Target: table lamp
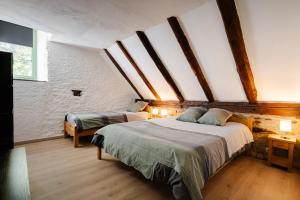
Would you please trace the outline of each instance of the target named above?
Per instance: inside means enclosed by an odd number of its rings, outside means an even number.
[[[152,117],[154,118],[158,115],[159,111],[157,108],[153,108],[151,114],[152,112]]]
[[[168,116],[168,111],[166,109],[162,109],[160,113],[161,116],[164,117]]]
[[[281,132],[286,133],[287,135],[287,133],[292,131],[292,124],[291,120],[283,119],[281,119],[280,122],[280,127],[279,127]],[[282,138],[286,139],[289,137],[285,136],[281,136]]]

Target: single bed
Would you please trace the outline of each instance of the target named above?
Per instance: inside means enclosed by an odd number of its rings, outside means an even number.
[[[121,111],[115,112],[109,111],[111,112],[103,112],[81,113],[70,113],[65,116],[64,127],[64,133],[65,137],[69,136],[73,136],[74,147],[79,147],[79,138],[82,136],[86,136],[93,135],[98,129],[111,124],[127,122],[144,120],[148,119],[149,112],[131,112]]]
[[[194,123],[183,122],[175,119],[154,119],[150,120],[111,125],[105,127],[97,131],[92,141],[98,147],[98,158],[101,159],[101,148],[127,165],[133,167],[144,175],[148,179],[157,179],[170,185],[174,196],[178,200],[197,200],[202,199],[201,190],[208,179],[212,176],[227,162],[253,141],[253,137],[251,132],[248,127],[243,124],[233,122],[229,122],[224,126],[217,126]]]

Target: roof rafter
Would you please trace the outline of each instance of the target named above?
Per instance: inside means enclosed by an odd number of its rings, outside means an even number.
[[[221,13],[226,32],[227,36],[233,55],[236,65],[239,76],[249,103],[257,103],[257,91],[255,86],[254,79],[251,69],[246,50],[245,46],[241,27],[239,18],[234,0],[216,0]]]
[[[134,60],[121,41],[116,41],[117,44],[121,50],[133,67],[139,75],[149,89],[158,101],[159,100],[161,99],[160,97],[153,87],[144,74],[141,70],[140,68]]]
[[[130,80],[123,70],[122,69],[120,65],[118,63],[110,53],[107,49],[104,49],[105,52],[115,66],[119,71],[121,74],[127,81],[138,95],[141,99],[144,99],[142,95],[141,94]]]
[[[214,98],[211,90],[201,69],[200,65],[197,60],[188,41],[184,32],[181,27],[177,18],[173,16],[167,19],[175,35],[177,40],[180,45],[182,50],[194,73],[207,98],[209,102],[213,102]]]
[[[184,98],[177,86],[175,82],[171,76],[163,63],[154,49],[145,33],[142,31],[137,31],[136,33],[150,56],[154,62],[159,71],[160,71],[164,78],[173,90],[179,101],[182,102],[184,101]]]

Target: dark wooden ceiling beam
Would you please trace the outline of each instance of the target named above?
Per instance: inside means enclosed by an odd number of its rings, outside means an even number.
[[[159,100],[161,99],[160,97],[153,87],[144,74],[140,69],[139,67],[130,54],[125,47],[121,41],[116,41],[117,44],[128,60],[134,68],[141,78],[146,85],[158,101]]]
[[[209,102],[213,102],[214,98],[211,90],[201,69],[200,65],[197,60],[194,54],[186,36],[184,32],[181,27],[177,18],[173,16],[173,17],[168,18],[168,21],[176,37],[179,44],[180,44],[181,48],[195,75],[207,98]]]
[[[156,52],[153,47],[145,33],[141,31],[137,31],[136,33],[150,56],[154,62],[158,69],[160,71],[164,78],[173,90],[179,101],[182,102],[184,101],[184,98],[177,86],[173,79],[164,65]]]
[[[255,86],[254,79],[249,62],[244,42],[241,26],[236,7],[234,0],[216,0],[223,19],[224,24],[227,36],[233,55],[242,84],[249,103],[257,103],[257,91]]]
[[[141,94],[130,80],[122,69],[121,67],[110,53],[107,49],[104,49],[105,52],[112,62],[122,75],[127,81],[138,95],[141,99],[144,99],[142,95]]]
[[[233,112],[244,113],[253,113],[265,115],[291,116],[296,117],[300,117],[300,103],[281,103],[263,102],[259,102],[255,104],[251,104],[248,102],[220,102],[190,101],[186,101],[182,102],[174,101],[163,101],[147,100],[143,100],[149,102],[150,106],[158,107],[171,108],[184,108],[199,106],[203,106],[209,108],[220,108],[229,110]]]

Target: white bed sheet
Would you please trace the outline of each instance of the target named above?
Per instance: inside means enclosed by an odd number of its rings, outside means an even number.
[[[129,122],[134,121],[138,121],[147,120],[149,117],[149,113],[147,112],[129,112],[124,111],[120,112],[126,114],[128,121]]]
[[[154,119],[148,120],[158,125],[162,126],[176,129],[180,130],[198,132],[200,133],[213,135],[218,136],[224,137],[226,141],[228,146],[228,152],[230,158],[234,153],[235,153],[239,151],[245,145],[250,143],[253,142],[253,136],[251,132],[248,127],[243,124],[234,122],[227,122],[225,126],[219,126],[202,124],[185,122],[179,121],[173,118],[168,118],[164,119]]]

